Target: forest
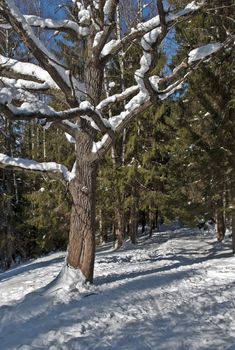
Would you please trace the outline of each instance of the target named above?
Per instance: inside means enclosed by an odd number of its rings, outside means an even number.
[[[0,332],[0,349],[8,350],[235,350],[235,147],[234,0],[0,0]]]
[[[162,224],[176,223],[182,227],[205,227],[215,223],[217,240],[223,241],[226,230],[231,230],[233,239],[231,248],[235,253],[235,184],[234,53],[234,4],[232,0],[194,1],[190,3],[184,0],[160,1],[66,1],[62,4],[54,0],[48,8],[44,0],[14,1],[0,1],[0,153],[0,267],[3,271],[23,261],[66,248],[70,237],[69,252],[69,264],[82,270],[88,280],[92,280],[92,263],[87,271],[74,255],[79,255],[81,242],[92,232],[88,245],[93,252],[95,246],[112,241],[115,248],[119,249],[128,237],[134,245],[140,234],[147,233],[150,238],[154,231],[161,231]],[[69,169],[80,168],[76,186],[65,180],[63,166]],[[93,161],[85,161],[86,148],[91,148],[91,139],[98,149]],[[84,211],[74,204],[83,201]],[[24,15],[16,15],[15,5]],[[88,204],[90,193],[95,204]],[[140,93],[149,95],[144,101]],[[159,18],[158,25],[150,19]],[[79,239],[72,238],[78,230]],[[96,172],[95,185],[91,180]],[[100,56],[98,63],[92,58]],[[53,15],[53,20],[47,18]]]

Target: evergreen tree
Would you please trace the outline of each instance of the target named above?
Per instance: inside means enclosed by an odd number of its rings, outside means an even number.
[[[215,217],[217,222],[217,234],[218,240],[222,240],[225,232],[226,218],[231,195],[230,194],[233,181],[234,165],[233,161],[234,145],[234,123],[232,101],[234,93],[234,78],[232,73],[234,58],[234,53],[232,49],[228,49],[199,69],[196,74],[191,77],[186,88],[183,102],[179,103],[182,130],[186,136],[188,145],[188,153],[187,157],[189,180],[193,193],[192,198],[188,200],[193,208],[200,206],[206,217]],[[226,41],[226,33],[234,30],[229,14],[233,5],[233,1],[226,1],[223,6],[220,1],[212,1],[210,11],[210,16],[205,12],[191,21],[190,25],[180,27],[177,37],[181,48],[178,56],[184,56],[186,47],[196,47],[199,41],[204,43],[222,41]]]

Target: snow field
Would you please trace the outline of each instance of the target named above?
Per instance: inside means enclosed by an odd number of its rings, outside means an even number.
[[[39,349],[60,350],[104,350],[108,349],[121,350],[200,350],[204,349],[213,350],[235,350],[235,258],[230,253],[228,240],[223,244],[215,244],[215,237],[184,229],[172,232],[156,233],[151,240],[142,238],[136,248],[127,242],[121,251],[113,251],[109,245],[98,248],[95,269],[95,280],[93,286],[83,287],[80,291],[67,294],[58,290],[53,292],[45,286],[53,280],[63,265],[64,253],[56,253],[0,274],[0,348],[4,350],[12,349],[27,350]]]

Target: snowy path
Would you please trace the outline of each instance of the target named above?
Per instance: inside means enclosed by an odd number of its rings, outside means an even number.
[[[211,237],[196,235],[186,229],[176,232],[167,232],[163,234],[156,234],[151,241],[143,241],[135,248],[128,245],[122,251],[114,252],[103,246],[97,253],[95,286],[90,287],[89,291],[83,291],[80,295],[74,294],[64,297],[53,297],[49,294],[37,293],[37,290],[50,282],[57,274],[63,263],[63,253],[57,253],[11,270],[0,275],[0,350],[12,349],[29,350],[33,349],[66,350],[143,350],[147,349],[158,350],[235,350],[235,258],[231,254],[226,243],[219,247]]]

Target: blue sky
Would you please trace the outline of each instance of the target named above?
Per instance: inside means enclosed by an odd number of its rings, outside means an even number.
[[[57,19],[61,19],[65,17],[65,10],[63,5],[65,5],[72,2],[69,0],[29,0],[28,2],[23,0],[15,0],[16,4],[21,8],[23,13],[25,13],[32,14],[32,10],[30,12],[30,6],[31,8],[35,7],[39,7],[41,8],[43,17],[52,17]]]

